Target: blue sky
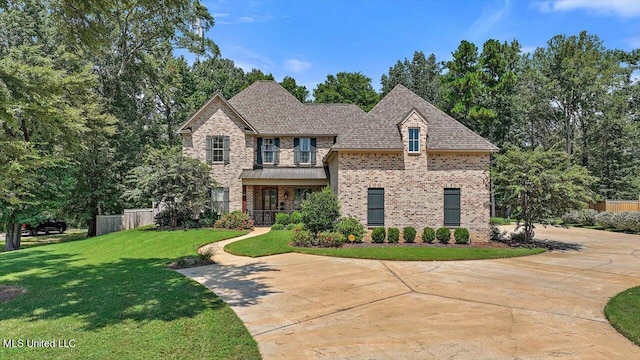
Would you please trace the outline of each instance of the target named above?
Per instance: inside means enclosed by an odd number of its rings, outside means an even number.
[[[517,39],[527,52],[546,44],[551,37],[558,34],[576,35],[582,30],[598,35],[606,48],[630,50],[640,48],[640,0],[489,0],[415,1],[405,0],[391,1],[375,0],[365,1],[345,0],[315,1],[291,0],[269,1],[225,0],[204,0],[204,4],[215,18],[217,24],[205,34],[219,45],[223,57],[228,58],[247,71],[254,67],[273,75],[279,82],[286,75],[292,76],[311,91],[330,74],[344,71],[361,72],[371,78],[374,88],[380,90],[380,78],[397,60],[412,57],[414,51],[422,51],[427,55],[434,53],[438,61],[449,60],[462,39],[471,41],[479,47],[490,38],[506,41]]]

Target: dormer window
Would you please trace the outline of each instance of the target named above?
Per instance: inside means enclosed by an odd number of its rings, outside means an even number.
[[[419,135],[420,129],[418,128],[409,128],[408,148],[409,153],[419,153],[420,151],[420,140]]]

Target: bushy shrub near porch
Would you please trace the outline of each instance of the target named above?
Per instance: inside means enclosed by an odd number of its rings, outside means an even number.
[[[430,227],[425,227],[423,230],[422,235],[422,239],[423,243],[433,243],[433,242],[436,238],[436,233],[434,229]]]
[[[337,220],[340,216],[340,207],[337,196],[329,186],[327,186],[322,191],[310,193],[301,205],[302,209],[301,214],[303,223],[305,224],[305,228],[313,233],[317,233],[325,231],[332,230]]]
[[[469,241],[469,233],[468,229],[464,228],[456,228],[454,231],[454,235],[455,243],[458,244],[467,244]]]
[[[254,228],[254,221],[251,219],[249,214],[238,211],[235,211],[224,215],[219,219],[215,222],[214,227],[216,228],[229,229],[246,230]]]
[[[386,237],[386,229],[383,227],[378,227],[373,230],[371,234],[372,242],[377,243],[383,243]]]
[[[284,226],[288,225],[291,221],[290,220],[290,215],[286,213],[277,213],[276,215],[275,222],[276,224],[280,224]]]
[[[416,233],[416,229],[412,227],[404,227],[403,230],[403,238],[405,243],[412,243],[415,241]]]
[[[400,233],[398,228],[392,227],[388,229],[387,236],[387,241],[390,243],[398,243],[399,241],[399,235]]]

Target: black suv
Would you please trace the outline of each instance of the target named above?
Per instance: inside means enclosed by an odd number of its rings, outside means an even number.
[[[48,235],[51,231],[56,231],[62,234],[67,228],[66,222],[59,220],[48,219],[40,223],[36,227],[26,224],[22,224],[22,232],[27,233],[32,236],[36,236],[39,232],[43,232]]]

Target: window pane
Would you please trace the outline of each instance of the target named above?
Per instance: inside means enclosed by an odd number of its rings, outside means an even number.
[[[310,149],[310,139],[308,138],[301,138],[300,141],[300,150],[303,151],[309,151]]]

